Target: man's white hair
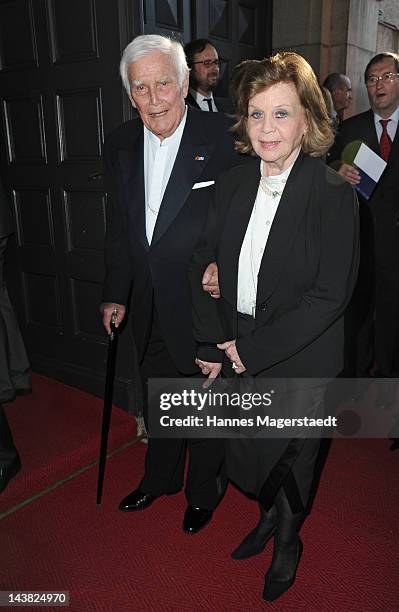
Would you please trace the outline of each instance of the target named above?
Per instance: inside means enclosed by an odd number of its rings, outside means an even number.
[[[188,76],[189,72],[183,47],[179,42],[164,36],[152,34],[150,35],[141,35],[136,37],[133,41],[128,44],[123,53],[120,64],[120,75],[124,86],[129,96],[131,92],[130,84],[128,76],[128,72],[130,64],[156,51],[163,53],[171,58],[177,72],[179,88],[182,88],[184,81]]]

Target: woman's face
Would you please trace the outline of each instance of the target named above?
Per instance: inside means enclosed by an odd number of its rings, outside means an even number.
[[[255,153],[264,161],[264,174],[269,175],[275,175],[281,173],[292,165],[300,149],[303,136],[307,128],[304,109],[301,104],[294,84],[290,82],[282,82],[270,86],[250,99],[248,105],[248,113],[247,132]]]

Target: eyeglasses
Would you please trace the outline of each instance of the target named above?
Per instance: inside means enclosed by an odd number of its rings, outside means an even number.
[[[398,73],[389,72],[379,76],[371,75],[366,78],[366,85],[369,86],[375,86],[380,80],[384,82],[385,83],[389,83],[394,82],[399,75]]]
[[[222,62],[222,60],[220,59],[207,59],[205,60],[204,60],[192,62],[192,65],[197,64],[202,64],[206,67],[210,67],[211,65],[220,66]]]

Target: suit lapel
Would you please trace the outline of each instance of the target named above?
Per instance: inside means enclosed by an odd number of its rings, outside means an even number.
[[[307,198],[297,194],[307,194],[312,192],[312,184],[313,170],[306,157],[301,152],[290,173],[274,219],[263,256],[258,277],[257,300],[258,304],[268,299],[273,292],[281,276],[285,261],[290,251],[291,244],[295,237],[308,203]]]
[[[281,276],[283,267],[290,250],[290,246],[297,232],[307,206],[307,198],[300,197],[297,193],[311,193],[313,171],[305,156],[300,153],[289,176],[274,219],[262,259],[258,277],[257,298],[257,304],[266,300],[273,292]],[[222,236],[219,260],[220,266],[223,270],[223,284],[221,291],[226,300],[235,306],[237,299],[237,288],[238,266],[241,248],[258,191],[260,177],[259,160],[254,165],[246,166],[240,181],[241,186],[236,192],[233,198],[226,226]]]
[[[364,131],[364,135],[361,141],[366,144],[376,153],[380,156],[380,148],[374,121],[374,113],[370,110],[365,122]]]
[[[132,149],[133,150],[119,150],[119,158],[122,171],[124,194],[127,205],[128,217],[133,228],[145,248],[148,250],[149,246],[146,235],[145,214],[145,197],[144,174],[144,138],[143,129],[141,129]]]
[[[222,292],[224,298],[235,307],[237,302],[237,290],[238,266],[241,248],[245,235],[257,194],[260,177],[260,162],[258,157],[253,163],[247,165],[241,170],[237,169],[237,178],[240,182],[240,186],[235,193],[228,211],[225,228],[222,234],[218,260],[218,263],[223,271],[222,277],[223,281]]]
[[[397,156],[399,152],[399,128],[397,128],[396,131],[394,139],[392,143],[391,153],[390,154],[390,159],[393,155]]]
[[[193,185],[202,174],[210,158],[215,147],[216,143],[212,142],[204,144],[195,144],[196,140],[200,142],[203,138],[203,135],[198,139],[192,136],[191,118],[189,113],[176,159],[165,191],[152,238],[152,245],[156,243],[167,230],[178,214],[184,205],[192,190]]]
[[[186,98],[186,104],[188,104],[193,107],[199,110],[201,110],[201,109],[195,98],[192,95],[190,91],[189,92]]]

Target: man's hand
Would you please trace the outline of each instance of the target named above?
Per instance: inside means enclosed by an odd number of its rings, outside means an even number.
[[[102,314],[102,321],[105,328],[109,336],[111,333],[110,323],[113,312],[116,311],[115,327],[118,327],[123,320],[126,310],[125,306],[117,303],[102,303],[100,307],[100,311]]]
[[[197,358],[195,362],[201,370],[202,374],[208,376],[208,379],[203,386],[205,388],[211,386],[221,371],[222,365],[221,363],[209,362],[201,360]]]
[[[208,266],[205,271],[203,276],[202,281],[203,290],[209,293],[212,298],[219,299],[220,297],[220,293],[218,281],[218,269],[216,263],[212,261]]]
[[[350,184],[355,185],[359,184],[361,179],[360,174],[356,168],[354,166],[344,163],[344,165],[343,163],[338,171],[338,173],[346,179]]]
[[[236,348],[236,339],[231,341],[227,341],[222,344],[217,344],[218,348],[225,351],[226,356],[229,358],[232,363],[232,368],[236,374],[241,374],[246,371],[246,367],[242,363],[239,356],[238,352]]]

